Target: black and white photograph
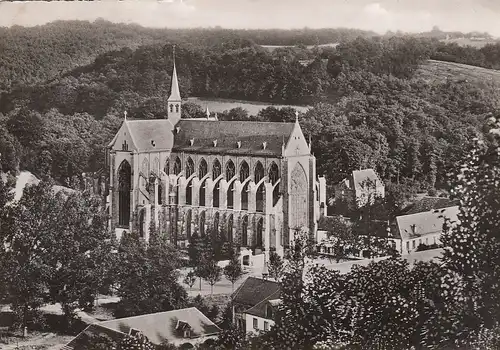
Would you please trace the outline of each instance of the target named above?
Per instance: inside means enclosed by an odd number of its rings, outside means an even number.
[[[55,0],[51,1],[0,1],[0,350],[500,350],[500,1],[496,0]]]

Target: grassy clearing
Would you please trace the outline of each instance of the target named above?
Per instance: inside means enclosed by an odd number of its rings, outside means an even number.
[[[416,72],[416,78],[420,78],[430,83],[439,82],[445,82],[449,80],[462,82],[466,82],[486,88],[493,88],[496,90],[500,91],[500,71],[463,64],[433,60],[429,60],[426,64],[422,65]]]
[[[279,108],[284,107],[291,107],[301,112],[307,111],[310,108],[306,106],[282,105],[278,105],[264,102],[236,100],[230,99],[202,98],[194,97],[190,97],[188,101],[198,104],[205,110],[208,105],[210,112],[215,112],[219,113],[234,108],[240,107],[247,110],[250,115],[257,115],[259,111],[267,107],[272,106]]]

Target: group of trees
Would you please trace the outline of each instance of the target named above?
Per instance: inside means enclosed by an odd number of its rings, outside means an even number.
[[[225,97],[296,104],[313,103],[313,108],[299,116],[306,137],[311,137],[313,151],[318,159],[318,173],[328,175],[328,183],[333,184],[344,178],[354,169],[372,167],[388,182],[415,187],[422,191],[446,187],[446,173],[459,159],[466,143],[480,132],[482,120],[500,103],[494,89],[479,87],[467,82],[440,81],[430,84],[419,78],[417,67],[428,59],[455,47],[432,39],[408,37],[350,37],[335,48],[286,47],[269,50],[241,37],[243,33],[220,30],[198,30],[193,33],[212,38],[207,45],[195,40],[188,31],[170,32],[168,42],[173,43],[186,39],[177,48],[177,67],[183,96]],[[124,109],[134,118],[162,118],[166,117],[172,62],[172,47],[155,31],[145,34],[139,30],[137,35],[147,37],[143,42],[151,45],[132,49],[128,43],[136,40],[126,35],[122,46],[128,46],[115,52],[111,46],[90,64],[73,69],[50,80],[30,79],[37,85],[12,87],[0,96],[0,148],[3,171],[28,169],[40,177],[49,175],[59,182],[68,183],[68,179],[82,172],[96,171],[104,167],[104,147],[112,138],[121,122]],[[254,116],[239,107],[219,114],[219,120],[295,121],[294,109],[268,107]],[[201,106],[188,102],[183,105],[183,117],[205,117]],[[497,62],[498,45],[490,45],[480,50],[492,62]],[[58,26],[64,27],[71,24],[59,23],[45,28],[52,41]],[[119,25],[96,23],[112,32],[119,31]],[[468,48],[456,50],[457,59],[470,56],[462,50],[477,50]],[[15,37],[23,38],[23,29],[12,29]],[[92,25],[77,22],[77,31]]]
[[[40,184],[26,188],[20,200],[1,207],[0,234],[0,268],[2,295],[5,301],[11,305],[17,324],[24,326],[37,324],[40,307],[45,304],[60,303],[64,312],[65,320],[64,324],[70,328],[77,308],[87,308],[93,305],[96,295],[109,290],[110,284],[106,271],[111,264],[112,239],[106,228],[107,217],[101,207],[101,201],[87,193],[69,193],[62,191],[55,193],[51,183],[41,181]],[[7,193],[1,193],[4,204]]]
[[[234,284],[243,276],[244,272],[239,261],[237,248],[226,242],[221,241],[218,237],[220,235],[214,235],[209,231],[204,235],[199,237],[198,233],[194,233],[191,237],[188,249],[189,260],[189,264],[193,269],[187,273],[184,281],[191,289],[199,277],[200,291],[202,279],[210,283],[212,295],[214,285],[221,280],[224,275],[232,284],[234,291]],[[220,260],[228,259],[229,263],[223,268],[218,265]]]
[[[348,273],[343,275],[338,272],[319,266],[308,267],[305,241],[299,237],[289,258],[282,282],[282,303],[276,316],[276,325],[265,335],[244,340],[233,341],[233,348],[308,349],[500,349],[500,304],[498,296],[499,270],[498,251],[500,243],[498,232],[500,220],[498,209],[500,166],[499,142],[491,135],[500,134],[500,123],[493,117],[491,131],[487,139],[478,141],[468,149],[469,153],[454,171],[452,197],[460,201],[459,223],[455,226],[444,225],[445,254],[441,260],[429,262],[418,262],[410,267],[406,261],[396,257],[370,264],[364,267],[355,267]]]

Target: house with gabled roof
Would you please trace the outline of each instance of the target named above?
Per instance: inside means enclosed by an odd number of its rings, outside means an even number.
[[[192,307],[183,309],[169,311],[104,321],[90,325],[86,328],[65,346],[63,350],[75,350],[88,348],[91,341],[94,337],[104,336],[118,344],[126,335],[139,336],[144,336],[153,343],[158,345],[166,342],[178,346],[188,343],[194,346],[216,339],[221,329],[196,308]]]
[[[256,277],[248,277],[236,291],[232,294],[233,312],[233,321],[237,326],[239,328],[248,331],[255,328],[254,326],[253,315],[258,321],[258,328],[264,330],[264,323],[266,316],[266,310],[261,310],[264,306],[263,302],[279,299],[281,294],[281,288],[278,282]],[[250,320],[252,320],[251,324],[246,323]]]
[[[350,210],[363,206],[368,201],[374,200],[377,197],[385,198],[385,186],[383,182],[375,171],[374,169],[354,170],[351,175],[339,183],[335,187],[335,200],[338,202],[344,201],[347,206]]]
[[[311,144],[303,134],[297,115],[295,123],[239,121],[222,121],[215,118],[182,119],[182,99],[174,60],[170,96],[167,101],[167,114],[164,119],[150,120],[135,120],[125,117],[120,129],[108,145],[109,187],[110,228],[119,238],[123,232],[135,231],[147,241],[151,222],[162,233],[167,234],[174,245],[186,248],[194,232],[202,236],[209,232],[217,234],[225,241],[240,247],[242,264],[264,266],[267,252],[273,249],[282,257],[298,229],[308,231],[314,238],[319,218],[326,209],[326,181],[316,173],[316,160],[311,151]]]
[[[459,223],[458,217],[459,209],[458,205],[439,209],[398,216],[396,218],[396,238],[393,240],[396,244],[396,248],[402,255],[414,253],[421,244],[428,246],[441,246],[441,241],[440,239],[443,232],[443,226],[445,219],[449,220],[450,228]]]

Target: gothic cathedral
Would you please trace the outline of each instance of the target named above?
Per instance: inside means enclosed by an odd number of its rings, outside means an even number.
[[[189,243],[191,235],[220,234],[223,239],[240,248],[242,263],[252,265],[260,265],[266,261],[266,253],[273,249],[281,256],[292,241],[296,229],[305,230],[314,238],[316,234],[318,220],[326,211],[326,185],[324,177],[317,177],[315,159],[305,138],[298,121],[294,123],[281,123],[242,121],[219,121],[215,118],[197,119],[181,119],[181,99],[176,69],[174,61],[170,95],[168,99],[168,114],[165,119],[147,120],[133,120],[125,118],[118,132],[108,146],[108,163],[110,167],[110,191],[108,201],[111,216],[110,226],[119,238],[124,231],[135,231],[148,240],[150,225],[155,225],[157,229],[168,234],[173,244],[184,247]]]

